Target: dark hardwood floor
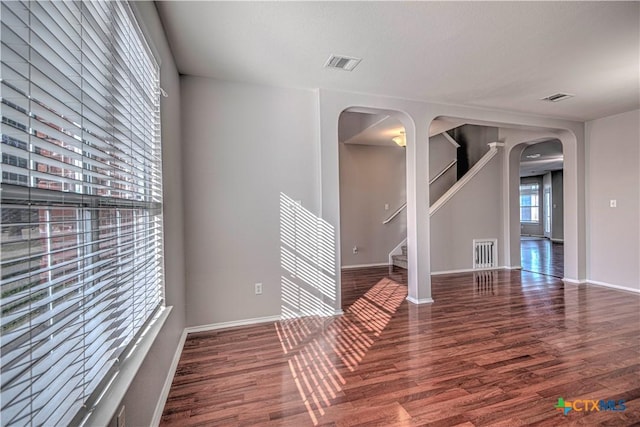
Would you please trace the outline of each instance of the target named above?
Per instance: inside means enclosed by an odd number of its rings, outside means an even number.
[[[345,272],[343,278],[344,315],[331,318],[307,318],[208,332],[189,334],[163,414],[161,426],[276,425],[299,426],[326,425],[397,426],[560,425],[640,425],[640,295],[596,287],[566,286],[555,277],[519,271],[496,271],[433,277],[434,304],[417,306],[406,302],[405,272],[377,268]],[[579,411],[581,403],[565,415],[555,407],[560,397],[570,403],[578,399],[624,401],[625,411]]]
[[[523,270],[534,272],[561,278],[564,276],[564,247],[563,243],[553,242],[547,239],[539,238],[541,239],[521,239],[521,265]]]

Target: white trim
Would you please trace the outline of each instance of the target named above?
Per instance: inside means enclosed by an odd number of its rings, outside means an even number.
[[[245,326],[263,323],[279,321],[282,319],[280,315],[276,316],[272,316],[256,318],[245,319],[241,320],[224,322],[203,325],[197,326],[193,326],[185,328],[186,333],[190,333],[210,331],[215,330],[228,328],[240,326]]]
[[[100,397],[96,405],[95,409],[91,412],[82,420],[81,425],[87,426],[100,425],[107,425],[113,418],[121,404],[124,397],[146,357],[169,315],[173,307],[171,306],[166,306],[156,315],[156,319],[149,324],[146,329],[138,339],[133,349],[125,356],[119,369],[113,380],[106,390]]]
[[[474,268],[468,269],[463,269],[443,271],[431,272],[431,275],[440,275],[451,274],[464,273],[495,270],[508,269],[521,269],[520,265],[516,267],[498,266],[500,267],[483,268],[473,269]]]
[[[401,255],[402,253],[402,246],[406,245],[407,243],[407,239],[405,238],[395,247],[391,251],[388,256],[388,265],[391,266],[393,262],[392,256],[395,255]]]
[[[389,265],[388,263],[373,263],[371,264],[366,264],[350,265],[342,266],[341,269],[344,270],[354,269],[372,267],[385,267]]]
[[[587,283],[586,280],[580,280],[565,278],[560,279],[565,283],[575,285],[584,285]]]
[[[166,378],[158,401],[155,409],[151,424],[151,426],[159,426],[163,412],[178,365],[185,343],[187,335],[186,328],[182,333]]]
[[[256,324],[282,320],[281,316],[269,316],[267,317],[255,318],[236,321],[225,322],[184,328],[181,336],[164,384],[152,418],[151,426],[159,426],[163,412],[178,365],[181,356],[188,333],[202,332],[239,326],[247,326]],[[344,315],[343,309],[336,309],[333,315],[338,316]]]
[[[522,266],[518,265],[516,266],[505,266],[502,268],[509,270],[522,270]]]
[[[410,296],[407,296],[406,300],[414,304],[418,304],[416,305],[423,304],[429,304],[434,303],[434,300],[431,298],[415,299]]]
[[[447,131],[441,133],[445,138],[449,142],[456,148],[458,148],[460,147],[459,143],[449,135]]]
[[[463,187],[480,172],[489,161],[497,154],[499,143],[489,143],[490,149],[476,164],[467,171],[467,173],[445,192],[429,209],[429,215],[432,216]]]
[[[551,240],[552,242],[559,243],[564,243],[564,240],[562,239],[558,239],[550,238],[552,239],[548,239]]]
[[[640,294],[640,289],[631,288],[623,286],[611,284],[609,283],[591,280],[587,280],[586,284],[602,287],[610,288],[618,290]]]

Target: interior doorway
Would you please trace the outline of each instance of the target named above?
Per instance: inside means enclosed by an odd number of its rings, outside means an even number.
[[[564,236],[563,217],[564,211],[563,176],[563,159],[562,143],[555,138],[528,146],[522,153],[520,161],[520,192],[519,196],[520,210],[520,227],[521,265],[523,270],[562,278],[564,274]]]
[[[381,268],[385,272],[397,267],[406,273],[408,263],[406,248],[407,227],[406,214],[406,144],[405,129],[398,113],[392,111],[356,108],[342,111],[338,123],[340,214],[340,263],[344,280],[346,271],[353,271],[357,274],[364,274],[363,269]],[[346,293],[348,287],[343,286],[343,304],[351,298]]]

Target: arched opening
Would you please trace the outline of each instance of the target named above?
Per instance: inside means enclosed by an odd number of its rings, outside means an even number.
[[[520,183],[521,158],[528,153],[536,154],[535,144],[550,141],[560,141],[562,153],[562,180],[561,185],[556,178],[556,194],[562,191],[562,212],[556,212],[555,222],[562,221],[562,279],[567,282],[574,283],[579,283],[584,274],[584,212],[579,209],[584,200],[580,183],[584,172],[583,165],[578,157],[579,149],[575,135],[568,131],[556,131],[554,132],[513,132],[510,136],[514,143],[509,147],[507,168],[508,172],[507,192],[509,196],[508,217],[510,256],[513,265],[519,264],[521,260]],[[530,151],[525,152],[531,146]]]
[[[503,259],[504,243],[502,217],[502,151],[499,139],[500,127],[487,124],[471,123],[464,120],[438,117],[431,123],[429,143],[429,181],[430,261],[432,275],[467,272],[472,270],[493,269],[504,266]]]
[[[401,119],[401,113],[393,111],[363,108],[348,108],[340,114],[338,122],[338,142],[340,217],[340,254],[341,276],[349,280],[342,280],[341,298],[342,308],[347,309],[361,294],[348,286],[360,275],[377,275],[391,278],[406,285],[408,263],[406,243],[407,232],[406,207],[407,196],[406,151],[406,138],[405,127]]]
[[[458,197],[458,207],[452,210],[453,215],[442,215],[438,223],[434,223],[433,204],[430,210],[430,249],[432,274],[458,272],[476,270],[471,264],[470,247],[471,235],[476,234],[480,237],[492,237],[481,231],[487,227],[477,225],[474,210],[487,210],[500,224],[501,229],[498,233],[498,266],[514,269],[521,268],[521,257],[520,239],[521,233],[520,210],[520,162],[523,151],[533,144],[552,141],[556,151],[562,155],[562,179],[555,177],[556,196],[562,193],[562,210],[556,205],[555,215],[551,206],[551,222],[558,233],[560,223],[563,231],[553,236],[554,229],[550,229],[549,240],[562,241],[562,271],[558,268],[554,273],[569,282],[578,283],[584,274],[584,231],[584,213],[579,209],[584,200],[580,183],[584,169],[579,157],[581,150],[577,142],[577,136],[570,130],[556,129],[461,118],[439,116],[430,125],[430,136],[449,131],[455,126],[472,125],[497,128],[499,150],[504,151],[496,156],[501,159],[499,193],[494,192],[489,196],[495,198],[495,204],[485,203],[475,207],[468,202],[474,198]],[[461,229],[466,235],[464,244],[451,243]],[[455,256],[449,256],[448,254],[462,254],[458,263],[454,265]],[[556,162],[560,154],[549,154]],[[544,204],[544,190],[540,197]],[[544,221],[544,211],[540,217]],[[466,215],[463,219],[460,214]]]
[[[520,256],[522,270],[563,278],[564,274],[564,233],[563,220],[564,205],[563,182],[564,159],[561,140],[551,139],[545,141],[537,142],[526,146],[520,156],[519,178]]]

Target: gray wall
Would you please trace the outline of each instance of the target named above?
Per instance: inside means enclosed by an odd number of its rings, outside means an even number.
[[[448,271],[473,269],[473,239],[492,238],[498,238],[498,265],[502,267],[504,258],[504,246],[502,220],[502,160],[503,152],[501,151],[486,164],[483,169],[431,217],[431,268],[434,273]]]
[[[640,109],[595,120],[586,123],[587,161],[588,220],[587,224],[588,246],[587,256],[588,262],[588,280],[640,290],[640,120]],[[617,200],[617,208],[610,207],[610,200]]]
[[[448,165],[451,161],[456,159],[456,147],[447,140],[441,133],[429,138],[429,179],[430,181]],[[449,169],[449,170],[430,186],[430,205],[436,202],[457,180],[455,165]]]
[[[317,215],[320,201],[319,182],[318,107],[317,93],[313,91],[231,83],[196,77],[181,76],[182,98],[184,185],[187,298],[187,325],[192,326],[278,315],[281,311],[281,222],[280,198],[282,194],[300,203],[311,215]],[[263,295],[255,295],[254,285],[258,282],[263,283]],[[329,257],[335,256],[335,247],[331,247]]]
[[[564,204],[563,181],[563,170],[551,172],[552,190],[552,232],[551,239],[561,241],[564,239]]]
[[[533,183],[537,182],[539,185],[539,214],[540,222],[536,224],[534,223],[524,223],[522,221],[520,225],[521,229],[521,235],[526,236],[544,236],[543,217],[543,211],[542,207],[543,199],[543,181],[542,176],[535,176],[531,177],[520,178],[520,184]]]
[[[489,149],[488,144],[492,142],[497,142],[499,131],[497,127],[474,125],[466,124],[450,131],[454,138],[461,146],[459,150],[463,151],[466,146],[466,157],[469,168],[479,161]],[[463,163],[459,158],[458,167]]]
[[[185,290],[183,224],[183,212],[180,119],[180,96],[179,77],[153,2],[140,2],[136,4],[141,23],[148,33],[161,58],[161,87],[169,94],[167,98],[161,98],[163,161],[165,280],[166,305],[174,307],[155,341],[122,402],[126,408],[126,423],[130,426],[147,426],[151,424],[154,411],[185,325]]]
[[[340,177],[341,239],[341,262],[343,267],[372,264],[388,263],[388,255],[394,247],[406,238],[406,211],[402,211],[396,218],[386,225],[381,223],[406,201],[406,152],[404,148],[346,144],[340,143],[339,154]],[[358,246],[358,254],[353,254],[353,246]],[[389,204],[389,210],[384,210],[385,204]]]
[[[351,112],[345,111],[340,116],[338,124],[338,131],[339,141],[342,142],[346,141],[373,125],[388,117],[388,114],[370,114],[359,112]]]

